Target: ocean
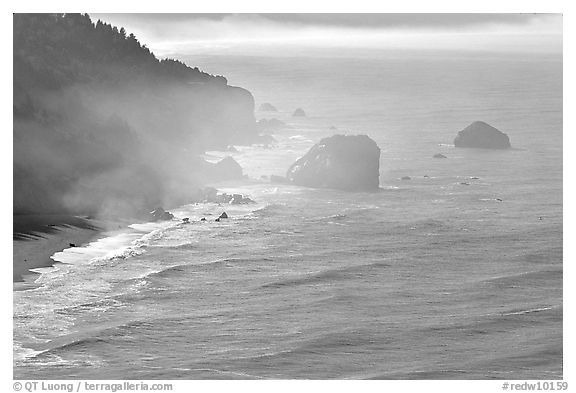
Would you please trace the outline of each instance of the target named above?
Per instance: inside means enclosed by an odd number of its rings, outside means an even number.
[[[190,217],[191,223],[170,222],[134,224],[86,246],[68,249],[52,256],[60,264],[40,270],[34,288],[14,291],[14,379],[561,379],[563,375],[562,154],[562,58],[503,54],[385,52],[367,56],[221,56],[217,55],[181,56],[187,63],[211,73],[226,75],[230,84],[245,87],[253,93],[257,106],[268,101],[279,109],[278,113],[256,112],[256,118],[278,118],[289,125],[273,135],[279,143],[271,147],[237,146],[238,152],[206,152],[206,158],[215,161],[230,154],[243,166],[247,180],[214,184],[220,191],[246,194],[257,202],[253,205],[190,204],[171,209],[177,218]],[[273,184],[261,176],[284,175],[288,167],[322,137],[337,133],[367,134],[381,146],[380,193],[360,193]],[[475,120],[483,120],[509,135],[513,149],[504,151],[453,148],[455,134]],[[308,115],[297,119],[290,115],[300,106]],[[214,222],[224,210],[231,218]],[[435,153],[445,154],[447,159],[432,159]]]

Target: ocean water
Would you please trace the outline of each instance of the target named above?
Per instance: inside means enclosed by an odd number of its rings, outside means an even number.
[[[244,193],[258,202],[251,206],[192,204],[172,209],[177,218],[191,217],[191,225],[174,222],[137,224],[83,247],[69,249],[55,255],[56,267],[41,269],[32,289],[14,291],[14,377],[20,379],[217,379],[221,378],[278,379],[295,378],[318,379],[562,379],[562,61],[558,58],[496,56],[403,54],[348,58],[344,56],[313,58],[226,56],[185,56],[187,62],[213,73],[226,75],[230,83],[248,88],[258,103],[270,102],[279,108],[279,113],[256,113],[257,118],[279,118],[290,125],[273,136],[279,141],[275,147],[241,147],[232,155],[244,168],[249,180],[216,184],[221,191]],[[355,193],[268,183],[261,175],[283,175],[290,164],[322,137],[336,133],[369,134],[381,147],[380,193]],[[476,119],[486,121],[509,135],[514,149],[507,151],[456,149],[451,144],[457,132]],[[307,111],[307,118],[290,117],[298,106]],[[207,152],[207,159],[215,160],[231,153]],[[213,221],[224,210],[231,219]],[[432,159],[435,153],[444,153],[449,159]]]

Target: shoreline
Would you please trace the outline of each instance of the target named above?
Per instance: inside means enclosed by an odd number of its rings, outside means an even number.
[[[119,226],[115,222],[98,220],[87,217],[59,214],[32,214],[28,215],[13,215],[13,283],[26,282],[26,276],[39,275],[29,269],[34,269],[54,266],[56,262],[50,257],[56,253],[68,248],[73,244],[79,247],[87,244],[95,240],[109,230]]]
[[[51,267],[58,263],[63,263],[50,258],[55,254],[71,247],[82,247],[101,238],[107,237],[120,230],[129,230],[129,225],[141,222],[153,221],[152,216],[147,220],[143,217],[111,217],[97,218],[87,215],[59,214],[37,214],[13,214],[13,284],[32,281],[41,274],[30,270],[41,268]],[[183,204],[192,203],[196,200],[192,198]]]

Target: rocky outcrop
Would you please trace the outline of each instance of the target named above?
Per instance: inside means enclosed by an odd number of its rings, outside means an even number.
[[[150,220],[153,221],[161,221],[172,220],[175,216],[171,213],[166,211],[161,207],[159,207],[154,210],[150,212]]]
[[[238,179],[242,178],[243,174],[242,168],[232,157],[228,156],[217,163],[213,164],[212,171],[212,177],[216,180],[231,180]]]
[[[279,120],[275,118],[270,118],[272,119],[261,119],[256,123],[258,131],[265,133],[272,133],[276,131],[280,130],[286,127],[286,124],[280,120]]]
[[[255,203],[251,198],[243,196],[242,194],[234,194],[233,193],[232,198],[229,203],[235,205],[244,204],[248,204]]]
[[[215,221],[219,222],[222,219],[227,219],[229,218],[226,212],[223,212]]]
[[[212,187],[207,187],[202,190],[203,202],[223,204],[223,203],[236,205],[241,204],[247,204],[256,203],[252,199],[248,197],[241,194],[234,194],[222,193],[218,194],[217,190]]]
[[[380,149],[374,141],[365,135],[349,136],[339,135],[323,139],[311,148],[307,154],[295,162],[289,169],[287,173],[287,179],[294,184],[311,187],[321,187],[357,191],[373,191],[379,189],[379,169]]]
[[[306,114],[302,108],[297,108],[294,112],[292,116],[295,117],[306,117]]]
[[[259,111],[266,112],[276,112],[278,111],[276,107],[269,103],[264,103],[260,105],[259,110]]]
[[[482,148],[491,149],[507,149],[511,147],[509,137],[497,129],[482,121],[475,121],[457,134],[454,142],[455,147]]]

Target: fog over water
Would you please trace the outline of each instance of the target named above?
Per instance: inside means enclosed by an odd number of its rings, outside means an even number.
[[[483,51],[501,53],[562,53],[562,17],[557,14],[161,14],[95,14],[92,16],[125,26],[142,38],[160,56],[205,53],[216,55],[243,54],[271,56],[293,55],[304,52],[308,57],[322,54],[328,49],[333,49],[332,56],[368,47],[374,51],[389,50],[454,50],[470,52]]]

